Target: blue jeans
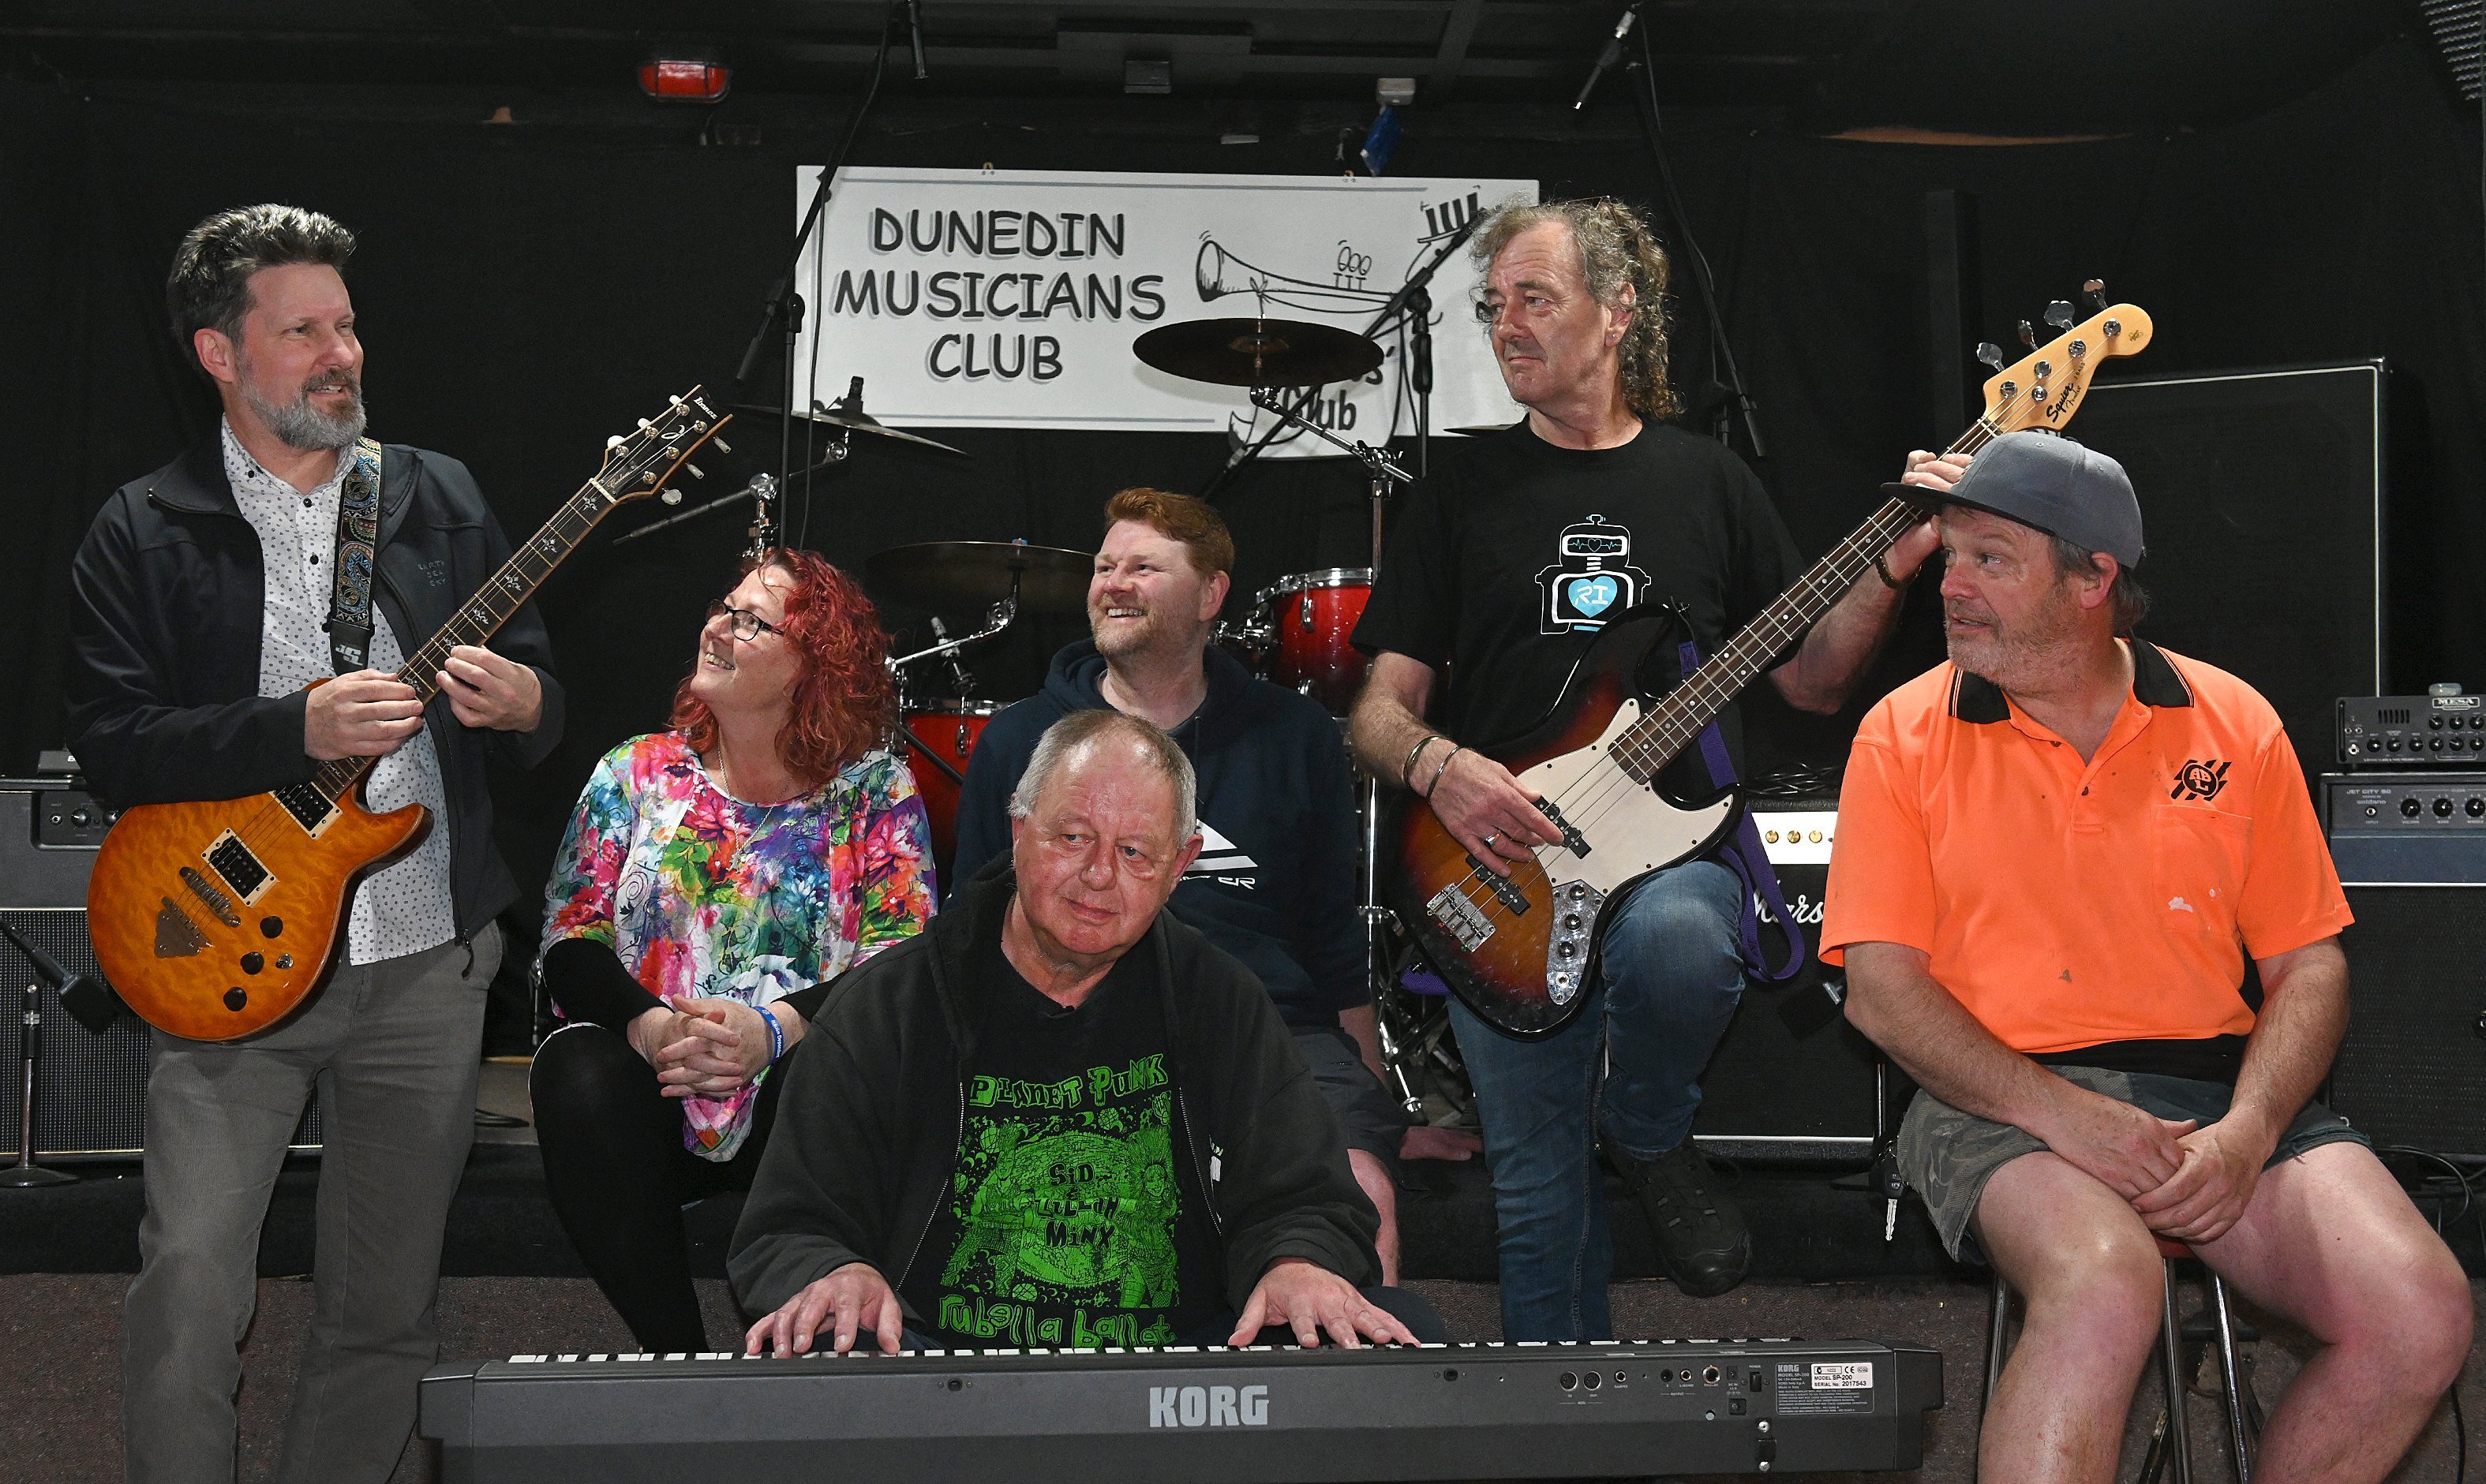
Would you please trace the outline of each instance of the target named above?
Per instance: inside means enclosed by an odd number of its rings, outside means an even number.
[[[1613,1260],[1608,1206],[1591,1139],[1597,1131],[1621,1154],[1644,1160],[1673,1149],[1689,1136],[1700,1097],[1699,1079],[1733,1017],[1745,978],[1736,937],[1744,888],[1731,869],[1699,860],[1665,871],[1643,884],[1616,910],[1602,940],[1601,973],[1583,1012],[1553,1037],[1524,1042],[1492,1030],[1453,996],[1449,1011],[1480,1113],[1497,1214],[1502,1318],[1507,1341],[1612,1338],[1607,1294]]]

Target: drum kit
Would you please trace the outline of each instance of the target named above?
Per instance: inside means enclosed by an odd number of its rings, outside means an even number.
[[[1279,393],[1361,378],[1379,366],[1383,351],[1372,339],[1332,326],[1270,318],[1220,318],[1167,325],[1138,337],[1133,353],[1165,373],[1210,384],[1247,388],[1254,406],[1341,450],[1366,467],[1370,503],[1372,565],[1292,573],[1258,591],[1241,619],[1218,624],[1214,639],[1256,675],[1311,696],[1343,723],[1369,666],[1349,639],[1366,607],[1380,556],[1383,504],[1410,478],[1388,451],[1345,440],[1303,418]],[[1089,554],[1015,540],[925,542],[885,549],[865,562],[863,576],[871,591],[937,614],[982,610],[983,621],[972,632],[953,635],[937,616],[929,621],[934,644],[888,660],[899,689],[906,744],[931,825],[936,866],[946,878],[953,861],[960,786],[984,728],[1008,702],[981,696],[961,655],[1001,635],[1023,618],[1084,618],[1094,558]],[[1382,992],[1384,1051],[1402,1102],[1421,1114],[1423,1073],[1447,1058],[1437,1005],[1411,1004],[1385,965],[1394,954],[1388,917],[1377,896],[1378,795],[1368,775],[1362,780],[1363,902],[1371,982]],[[825,464],[843,462],[859,440],[897,440],[966,456],[948,445],[885,426],[862,413],[860,378],[844,398],[801,415],[832,433]],[[955,696],[926,695],[932,666],[946,666]]]

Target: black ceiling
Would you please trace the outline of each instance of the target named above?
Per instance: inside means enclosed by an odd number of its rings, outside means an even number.
[[[1775,109],[1800,128],[1895,126],[2023,135],[2187,125],[2255,111],[2293,96],[2418,21],[2406,0],[1644,0],[1641,8],[1660,94],[1671,104]],[[634,68],[657,46],[706,46],[732,68],[740,96],[847,94],[871,58],[886,8],[875,0],[750,0],[696,6],[649,0],[16,0],[0,18],[0,63],[21,79],[178,81],[280,89],[286,79],[371,86],[440,85],[631,91]],[[931,81],[912,81],[901,22],[892,79],[930,97],[1109,96],[1122,92],[1127,60],[1166,60],[1177,96],[1371,98],[1377,78],[1414,77],[1419,106],[1567,102],[1620,12],[1620,0],[921,0]],[[1600,106],[1625,109],[1618,88]]]

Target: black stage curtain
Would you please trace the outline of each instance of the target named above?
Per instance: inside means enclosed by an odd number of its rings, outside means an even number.
[[[687,116],[520,100],[517,124],[483,124],[491,99],[400,90],[96,89],[0,87],[0,261],[14,347],[0,363],[14,458],[0,572],[9,617],[0,770],[22,772],[60,736],[66,562],[105,491],[167,460],[210,422],[213,402],[165,332],[160,283],[178,235],[210,208],[268,199],[319,206],[363,234],[351,278],[370,355],[367,383],[376,435],[449,452],[470,463],[516,537],[593,473],[603,439],[697,380],[723,387],[786,251],[793,165],[825,157],[848,99],[789,100],[760,149],[703,148]],[[2393,682],[2486,681],[2486,602],[2474,567],[2486,544],[2480,350],[2486,348],[2477,124],[2418,41],[2394,41],[2274,112],[2204,130],[2004,148],[1809,138],[1723,113],[1670,116],[1685,207],[1717,267],[1728,327],[1761,408],[1771,456],[1757,466],[1809,556],[1853,528],[1908,449],[1946,443],[1959,427],[1929,426],[1921,202],[1933,188],[1972,191],[1981,202],[1982,334],[2008,343],[2007,326],[2092,274],[2154,314],[2160,336],[2134,374],[2386,355],[2430,416],[2395,452]],[[1129,482],[1199,489],[1226,457],[1216,437],[971,430],[949,434],[974,460],[868,448],[816,490],[807,541],[845,565],[905,541],[1017,537],[1087,549],[1106,493]],[[540,880],[585,770],[604,748],[661,723],[704,604],[731,582],[744,518],[723,515],[618,549],[593,542],[548,588],[543,604],[573,701],[567,743],[548,766],[504,789],[505,841],[523,880]],[[1255,147],[1220,147],[1211,106],[1163,99],[1056,103],[886,99],[856,158],[876,165],[1308,173],[1333,169],[1334,129],[1302,125]],[[1616,96],[1596,132],[1572,132],[1558,115],[1469,107],[1412,114],[1395,172],[1538,178],[1547,191],[1655,199],[1655,173]],[[1362,563],[1366,514],[1355,470],[1331,460],[1259,465],[1221,497],[1240,544],[1239,592],[1294,570]],[[1848,714],[1825,722],[1755,706],[1756,758],[1836,763],[1864,703],[1940,656],[1929,591],[1917,593],[1908,625]],[[972,661],[984,696],[1025,696],[1075,624],[1033,624]],[[724,493],[774,459],[773,432],[747,426],[700,493]],[[1677,379],[1702,380],[1707,338],[1689,304],[1677,305]],[[2270,574],[2318,602],[2321,571]]]

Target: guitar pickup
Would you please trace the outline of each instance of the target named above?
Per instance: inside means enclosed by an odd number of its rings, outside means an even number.
[[[237,836],[228,829],[204,854],[207,861],[243,904],[255,903],[271,882],[273,876]]]
[[[305,830],[317,838],[336,811],[334,803],[312,783],[305,782],[287,785],[274,791],[274,796],[286,811]]]
[[[1539,798],[1534,805],[1560,832],[1564,846],[1576,856],[1585,858],[1591,850],[1583,836],[1564,816],[1552,800]]]
[[[1475,877],[1486,885],[1504,906],[1515,915],[1527,913],[1530,905],[1527,896],[1518,886],[1501,874],[1494,871],[1471,852],[1467,857]]]

